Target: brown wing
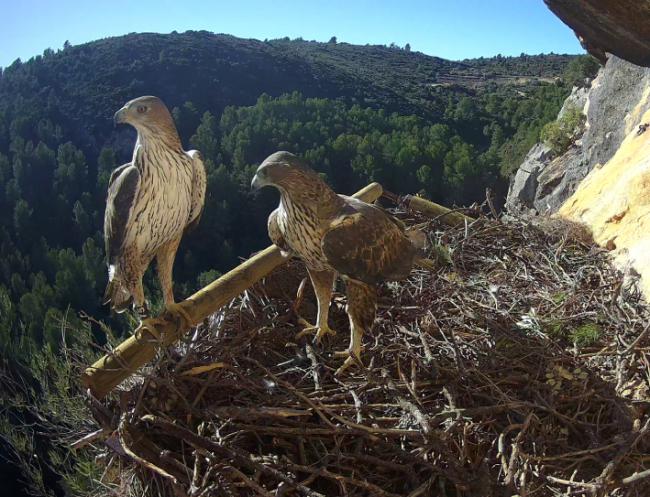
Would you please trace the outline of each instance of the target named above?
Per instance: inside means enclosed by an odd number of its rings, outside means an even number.
[[[119,177],[122,172],[127,168],[131,166],[132,164],[130,161],[129,163],[122,164],[124,165],[118,167],[112,172],[110,177],[108,186],[110,192],[110,188],[113,184],[117,177]]]
[[[277,218],[279,207],[278,207],[269,215],[267,223],[267,228],[269,237],[274,244],[283,252],[288,254],[292,252],[291,248],[286,241],[281,231],[277,221]]]
[[[138,169],[130,163],[116,169],[111,176],[109,183],[107,202],[104,221],[104,233],[106,255],[109,265],[117,258],[122,248],[132,208],[140,183],[140,174]]]
[[[413,266],[416,250],[400,225],[388,213],[377,207],[352,198],[342,196],[346,202],[340,216],[332,223],[330,228],[324,235],[321,246],[328,263],[342,275],[374,285],[384,280],[398,280],[406,278]]]
[[[196,150],[192,150],[186,153],[191,157],[193,174],[191,202],[191,209],[188,223],[183,233],[191,232],[198,224],[202,216],[204,207],[207,181],[205,167],[200,153]]]

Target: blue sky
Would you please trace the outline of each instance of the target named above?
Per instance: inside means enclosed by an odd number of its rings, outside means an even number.
[[[326,41],[332,36],[349,43],[387,44],[394,42],[401,46],[408,42],[414,50],[451,59],[525,53],[583,53],[572,31],[550,12],[541,0],[333,0],[318,1],[284,0],[173,1],[167,0],[0,0],[0,66],[6,66],[19,57],[24,60],[41,53],[47,48],[59,49],[67,39],[74,45],[101,38],[135,32],[163,32],[193,30],[204,30],[257,39],[285,37],[311,39]]]

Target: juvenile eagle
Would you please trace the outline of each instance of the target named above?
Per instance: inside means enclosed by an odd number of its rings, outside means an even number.
[[[128,123],[138,131],[132,161],[117,168],[110,177],[104,223],[104,233],[109,279],[104,298],[117,313],[122,312],[132,304],[142,319],[148,316],[142,282],[143,274],[155,256],[157,263],[157,272],[167,310],[185,315],[181,308],[174,303],[172,273],[174,258],[184,232],[198,223],[203,209],[206,186],[206,173],[199,151],[184,151],[171,115],[163,102],[155,96],[143,96],[127,102],[114,116],[115,123]]]
[[[276,152],[264,160],[257,170],[251,185],[254,190],[269,185],[280,190],[280,205],[268,217],[268,232],[272,242],[284,252],[297,256],[305,262],[318,302],[317,323],[302,332],[315,332],[317,342],[326,334],[335,334],[328,326],[328,315],[333,285],[338,272],[346,282],[347,304],[346,311],[349,318],[351,333],[349,349],[336,355],[347,357],[337,374],[360,359],[363,332],[372,328],[376,311],[376,285],[385,280],[398,280],[406,278],[423,253],[401,223],[378,207],[350,197],[336,194],[317,174],[290,152]]]

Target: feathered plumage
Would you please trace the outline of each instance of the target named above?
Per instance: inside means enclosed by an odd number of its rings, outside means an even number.
[[[167,308],[174,305],[172,277],[173,261],[182,236],[185,231],[198,223],[203,208],[206,185],[206,173],[199,151],[183,151],[177,131],[167,107],[158,97],[144,96],[129,102],[114,115],[115,122],[132,124],[138,132],[132,161],[116,169],[110,177],[105,215],[104,232],[109,278],[104,300],[120,313],[132,303],[141,314],[147,314],[142,283],[142,276],[153,258],[157,258],[158,274]]]
[[[378,207],[344,195],[337,195],[318,175],[295,156],[287,152],[278,152],[268,157],[259,167],[252,183],[254,189],[268,185],[276,187],[281,193],[280,206],[269,215],[268,230],[271,240],[283,251],[299,257],[305,262],[318,300],[317,325],[309,329],[316,331],[317,340],[327,333],[332,333],[327,324],[328,311],[335,275],[339,274],[346,280],[348,301],[347,309],[351,327],[351,342],[343,369],[353,362],[352,357],[359,358],[361,347],[360,343],[363,332],[371,327],[374,320],[376,304],[376,284],[386,280],[398,280],[406,278],[414,265],[424,254],[415,241],[417,236],[407,233],[403,224]]]

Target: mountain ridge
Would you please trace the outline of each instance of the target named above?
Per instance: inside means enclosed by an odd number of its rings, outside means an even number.
[[[480,59],[456,62],[416,52],[381,46],[310,42],[286,39],[262,41],[200,31],[167,34],[139,33],[107,38],[65,48],[57,52],[50,49],[24,63],[18,60],[3,69],[0,81],[0,112],[12,107],[5,102],[17,95],[47,108],[53,99],[64,99],[70,106],[67,119],[73,128],[84,128],[83,140],[97,146],[96,140],[107,135],[110,130],[108,119],[123,102],[140,94],[157,94],[172,108],[190,100],[197,107],[218,114],[228,105],[252,105],[261,93],[276,96],[298,90],[306,97],[341,98],[350,103],[408,115],[412,114],[434,121],[441,120],[447,96],[474,92],[475,88],[436,89],[432,87],[441,75],[447,84],[461,81],[466,76],[480,77],[486,86],[498,73],[489,70],[508,60],[522,67],[527,63],[542,68],[545,76],[559,76],[573,55],[528,56],[515,58]],[[24,83],[29,76],[37,78],[37,85]],[[106,121],[104,127],[94,123]],[[539,63],[549,57],[549,63]]]

